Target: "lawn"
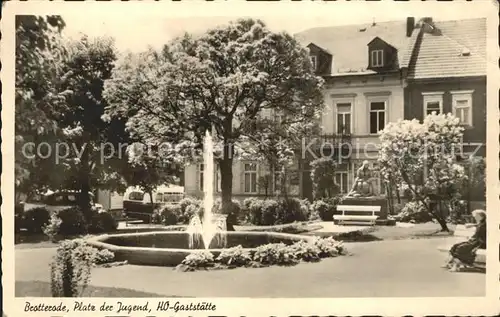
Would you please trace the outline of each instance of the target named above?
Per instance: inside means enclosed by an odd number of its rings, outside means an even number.
[[[243,268],[228,270],[185,272],[179,272],[169,267],[159,267],[128,265],[109,268],[94,268],[90,284],[96,289],[111,288],[109,296],[126,296],[135,292],[158,296],[203,297],[372,297],[485,296],[485,274],[475,273],[451,273],[439,267],[447,255],[436,250],[443,239],[412,239],[410,240],[392,240],[361,243],[346,243],[346,247],[352,255],[326,259],[318,263],[301,263],[293,267]],[[20,288],[16,290],[16,296],[47,296],[47,286],[37,286],[38,280],[47,283],[49,279],[49,264],[55,252],[54,248],[28,250],[18,249],[15,253],[16,268],[15,277]]]
[[[82,295],[84,297],[161,297],[162,295],[128,289],[112,287],[101,287],[89,286]],[[50,284],[49,282],[39,281],[16,281],[15,286],[15,291],[16,297],[51,297]]]

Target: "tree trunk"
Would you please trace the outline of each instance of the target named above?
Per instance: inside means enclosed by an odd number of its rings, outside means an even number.
[[[221,213],[227,215],[226,225],[228,231],[234,231],[234,226],[236,219],[235,220],[236,215],[233,215],[232,206],[232,186],[233,172],[232,168],[233,164],[232,149],[230,142],[225,141],[223,158],[221,159],[219,164],[221,175]]]
[[[89,225],[92,217],[92,213],[90,195],[91,188],[90,183],[89,155],[87,148],[86,147],[82,155],[81,162],[80,176],[79,178],[80,182],[79,205],[87,221]]]

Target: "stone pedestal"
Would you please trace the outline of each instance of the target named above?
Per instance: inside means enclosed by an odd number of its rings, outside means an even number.
[[[387,200],[385,196],[373,196],[371,197],[347,197],[343,198],[341,205],[364,206],[380,206],[381,208],[379,220],[383,220],[387,219],[388,211]]]

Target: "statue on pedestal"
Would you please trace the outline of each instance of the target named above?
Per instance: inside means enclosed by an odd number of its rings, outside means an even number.
[[[352,188],[346,197],[369,197],[374,196],[373,186],[371,182],[371,171],[369,165],[369,161],[365,160],[362,165],[357,171],[355,180]]]

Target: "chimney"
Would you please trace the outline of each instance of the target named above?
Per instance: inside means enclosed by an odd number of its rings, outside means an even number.
[[[407,37],[411,37],[413,31],[415,27],[415,18],[413,17],[407,17],[406,30],[406,35]]]
[[[421,22],[423,31],[427,33],[433,33],[434,29],[434,26],[433,21],[431,17],[425,17],[420,20]]]

